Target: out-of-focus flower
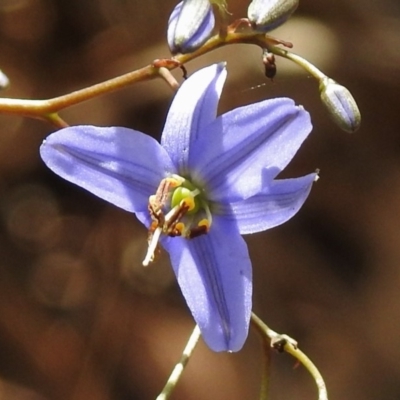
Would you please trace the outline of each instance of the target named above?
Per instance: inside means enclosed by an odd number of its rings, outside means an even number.
[[[3,90],[8,88],[9,87],[10,83],[9,79],[5,73],[0,70],[0,90]]]
[[[355,132],[359,127],[361,123],[361,115],[355,100],[348,89],[334,81],[333,79],[327,77],[320,82],[320,92],[321,98],[327,109],[335,122],[345,131],[351,133]]]
[[[273,30],[286,21],[298,7],[299,1],[297,0],[253,0],[248,7],[248,18],[254,29],[266,32]]]
[[[167,40],[172,54],[183,53],[189,53],[194,51],[203,45],[211,36],[215,23],[215,19],[210,1],[208,0],[184,0],[177,5],[170,16],[168,23]]]
[[[226,75],[225,64],[216,64],[196,72],[179,89],[169,111],[160,144],[152,138],[136,130],[118,127],[103,128],[90,126],[78,126],[65,128],[49,136],[41,147],[41,156],[47,166],[62,177],[84,188],[115,205],[135,214],[149,230],[149,248],[143,264],[151,263],[158,241],[167,250],[181,290],[208,346],[215,351],[238,351],[247,337],[252,305],[252,271],[247,246],[241,235],[266,230],[287,221],[297,212],[304,202],[316,177],[315,173],[293,179],[273,179],[289,163],[312,128],[309,115],[302,107],[295,106],[292,100],[285,98],[272,99],[238,108],[217,117],[217,107]]]

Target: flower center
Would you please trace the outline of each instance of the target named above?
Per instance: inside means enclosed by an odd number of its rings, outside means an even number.
[[[204,195],[203,191],[199,189],[188,180],[178,175],[173,175],[162,180],[155,194],[149,197],[149,203],[148,207],[152,219],[152,223],[149,229],[148,247],[148,251],[142,265],[146,266],[153,261],[158,242],[162,233],[171,237],[182,236],[188,239],[192,239],[208,232],[211,226],[212,220],[210,209]]]

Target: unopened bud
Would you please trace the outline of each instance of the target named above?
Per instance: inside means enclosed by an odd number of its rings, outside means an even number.
[[[330,78],[327,77],[320,82],[320,91],[322,102],[324,103],[333,119],[341,129],[347,132],[352,133],[356,131],[359,127],[361,122],[361,115],[355,100],[348,89],[341,85],[340,85]]]
[[[2,90],[7,89],[10,83],[9,79],[0,69],[0,90]]]
[[[270,31],[276,28],[287,20],[297,8],[300,0],[253,0],[248,7],[248,18],[254,29],[266,32]]]
[[[215,24],[215,20],[212,7],[209,0],[184,0],[177,5],[171,15],[168,24],[167,40],[172,54],[183,53],[189,53],[194,51],[200,47],[208,40],[212,33]]]

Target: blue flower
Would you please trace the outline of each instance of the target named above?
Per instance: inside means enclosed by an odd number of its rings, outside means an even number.
[[[211,37],[215,23],[215,19],[210,1],[208,0],[183,0],[174,9],[169,19],[168,24],[167,38],[170,50],[173,54],[182,53],[188,53],[192,52],[203,45]]]
[[[252,271],[247,246],[241,235],[262,231],[283,223],[293,216],[303,204],[316,177],[315,173],[293,179],[274,179],[278,173],[286,167],[312,128],[309,115],[302,107],[295,106],[292,100],[284,98],[268,100],[238,108],[217,117],[217,107],[226,75],[225,64],[216,64],[194,73],[179,89],[170,108],[160,144],[149,136],[138,131],[120,127],[75,126],[62,129],[49,136],[41,147],[41,155],[46,165],[57,174],[121,208],[134,213],[149,230],[149,249],[144,261],[145,266],[151,262],[158,241],[170,255],[172,266],[183,294],[208,346],[215,351],[238,351],[243,345],[247,336],[252,305]]]

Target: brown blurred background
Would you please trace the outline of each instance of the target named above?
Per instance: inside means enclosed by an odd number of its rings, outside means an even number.
[[[331,400],[390,400],[400,398],[400,104],[400,3],[396,0],[302,0],[295,17],[273,34],[294,43],[294,49],[352,91],[364,116],[361,129],[354,135],[343,134],[330,120],[319,101],[316,82],[300,69],[284,60],[277,60],[278,74],[273,83],[264,78],[259,49],[248,46],[224,48],[187,65],[189,72],[216,61],[228,60],[229,75],[221,104],[221,111],[273,96],[291,96],[311,112],[315,129],[283,176],[297,176],[321,168],[321,177],[300,213],[291,222],[270,231],[247,237],[254,266],[254,310],[273,328],[297,338],[302,348],[319,367],[326,380]],[[154,399],[162,388],[194,325],[164,254],[157,263],[146,269],[140,267],[146,244],[146,233],[134,217],[59,179],[45,168],[37,153],[41,142],[53,129],[40,121],[0,115],[0,400],[70,400]],[[154,59],[168,56],[165,35],[168,16],[176,2],[172,0],[0,0],[0,68],[10,77],[12,86],[1,95],[8,97],[47,98],[60,95],[141,67]],[[257,336],[252,332],[242,352],[235,354],[214,354],[200,343],[175,393],[173,399],[258,399],[260,377],[260,349]],[[71,124],[121,125],[136,128],[159,138],[172,93],[161,81],[143,83],[68,109],[60,115]],[[287,355],[271,354],[270,399],[316,399],[316,391],[310,376]],[[233,19],[246,16],[247,0],[228,0]]]

